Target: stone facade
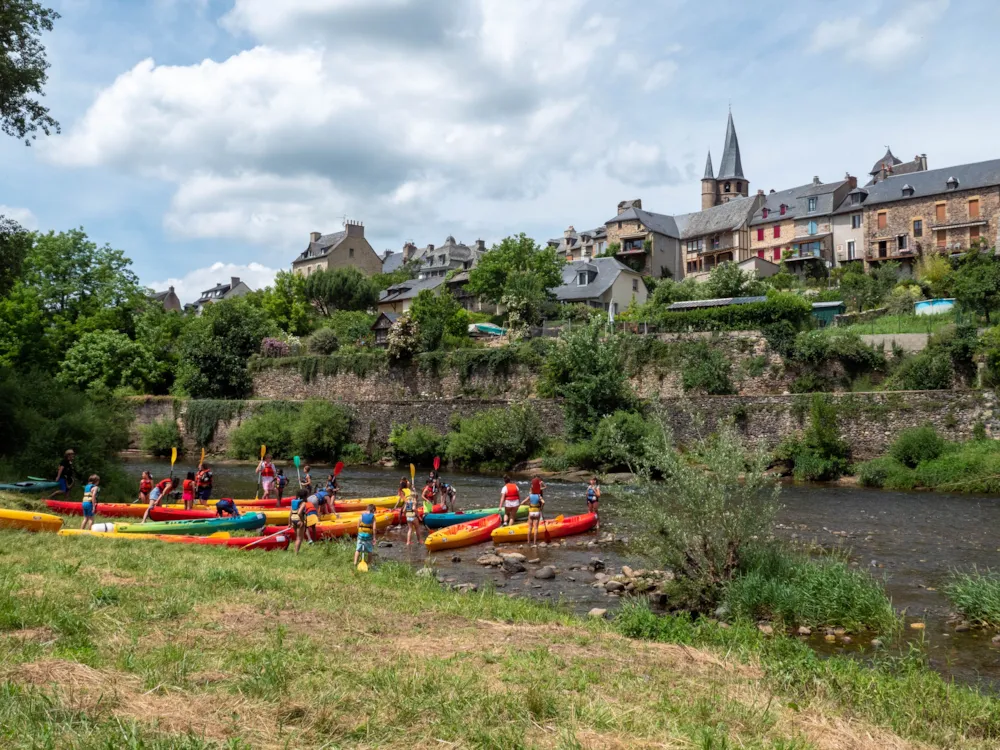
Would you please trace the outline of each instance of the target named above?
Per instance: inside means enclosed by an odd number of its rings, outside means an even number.
[[[779,219],[764,225],[758,225],[750,227],[750,246],[751,254],[773,262],[780,262],[784,250],[790,248],[790,243],[795,234],[795,221],[791,219]],[[775,227],[778,227],[778,236],[774,234]]]
[[[911,266],[920,255],[935,252],[952,253],[967,250],[974,241],[981,240],[991,246],[995,245],[1000,227],[1000,187],[993,187],[958,191],[865,206],[865,266],[887,260],[896,260]],[[970,207],[971,201],[978,201],[978,217]],[[900,182],[905,178],[896,178]]]

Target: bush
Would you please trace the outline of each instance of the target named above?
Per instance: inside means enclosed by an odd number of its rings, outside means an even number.
[[[930,424],[920,427],[903,430],[890,447],[889,454],[902,464],[910,468],[916,468],[920,463],[938,458],[945,450],[946,442]]]
[[[944,592],[955,608],[967,619],[977,625],[991,627],[1000,626],[1000,575],[990,570],[983,573],[975,569],[970,573],[954,572],[949,578],[944,588]]]
[[[824,394],[814,393],[810,402],[810,424],[801,436],[784,441],[775,453],[779,459],[792,461],[795,478],[801,481],[827,481],[835,479],[846,473],[849,464],[850,450],[849,444],[841,438],[836,413],[836,408]]]
[[[389,439],[389,444],[392,456],[397,465],[406,465],[412,463],[422,467],[431,465],[433,458],[444,452],[447,444],[445,438],[433,428],[425,425],[413,425],[397,424],[392,427]]]
[[[762,330],[781,321],[787,322],[796,329],[808,327],[811,322],[811,305],[798,295],[773,291],[768,293],[768,299],[762,302],[669,312],[662,310],[655,321],[661,331],[746,330]]]
[[[949,353],[939,349],[929,348],[911,357],[905,358],[885,384],[886,390],[946,390],[952,387],[954,376],[954,369]]]
[[[260,348],[260,356],[268,358],[288,357],[291,351],[289,344],[282,339],[271,337],[267,337],[262,340]]]
[[[330,314],[323,326],[334,331],[341,343],[352,345],[362,345],[372,342],[374,335],[371,328],[378,316],[363,311],[343,310],[338,310]]]
[[[527,405],[516,405],[503,409],[492,409],[468,418],[461,419],[458,431],[449,434],[447,440],[447,456],[457,467],[464,468],[506,469],[529,458],[539,450],[542,444],[543,426],[537,412]]]
[[[682,384],[685,391],[699,391],[712,395],[721,395],[735,393],[730,377],[731,365],[726,356],[717,348],[704,341],[691,342],[685,349],[682,361]]]
[[[885,487],[890,477],[897,473],[901,469],[905,469],[899,462],[890,457],[881,457],[856,465],[855,470],[860,486],[880,489]]]
[[[229,440],[229,452],[234,458],[246,460],[259,458],[261,445],[267,445],[267,451],[277,458],[284,459],[291,458],[295,453],[293,444],[292,431],[296,410],[276,402],[260,407],[257,412],[251,415],[230,431]]]
[[[319,355],[328,355],[332,354],[338,350],[340,345],[338,334],[331,328],[327,327],[318,329],[309,337],[307,346],[310,352]]]
[[[294,454],[306,457],[311,460],[337,461],[350,435],[351,418],[349,412],[342,406],[323,400],[316,399],[307,401],[302,405],[292,426],[291,435]]]
[[[172,452],[172,448],[177,447],[179,455],[184,453],[180,432],[176,420],[165,418],[140,427],[142,450],[151,455],[161,457],[169,457]]]

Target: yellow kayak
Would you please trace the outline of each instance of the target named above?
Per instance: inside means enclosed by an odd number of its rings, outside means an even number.
[[[27,511],[4,509],[0,509],[0,528],[10,528],[31,531],[39,531],[58,532],[62,526],[63,520],[56,515]]]
[[[290,520],[290,508],[282,509],[255,509],[254,512],[265,516],[268,524],[288,524]],[[348,512],[340,512],[338,518],[338,514],[328,514],[320,517],[320,521],[333,521],[359,518],[363,511],[352,511]]]
[[[164,540],[164,535],[140,533],[122,533],[114,531],[106,532],[101,532],[88,530],[72,529],[62,529],[57,534],[61,536],[89,536],[101,538],[128,539],[151,539]],[[216,532],[207,538],[226,539],[232,538],[230,532]]]

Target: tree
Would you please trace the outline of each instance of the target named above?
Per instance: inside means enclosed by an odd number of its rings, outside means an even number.
[[[362,311],[372,308],[378,301],[379,291],[374,282],[353,266],[343,268],[321,270],[311,275],[306,279],[304,288],[306,299],[326,317],[336,310],[347,310]]]
[[[249,357],[258,352],[263,338],[276,334],[276,326],[263,311],[244,298],[240,297],[221,301],[207,307],[202,315],[190,323],[181,340],[181,361],[177,381],[180,388],[193,398],[244,398],[251,394],[252,378],[247,366]]]
[[[757,279],[756,274],[751,271],[744,271],[735,262],[725,262],[714,267],[705,282],[703,282],[700,296],[707,299],[754,296],[763,295],[766,291],[766,285]]]
[[[28,145],[40,128],[47,136],[51,131],[59,132],[59,125],[49,114],[49,110],[41,105],[38,98],[44,95],[42,88],[47,81],[48,63],[40,37],[43,31],[51,31],[59,14],[32,0],[5,0],[0,6],[0,129],[8,135],[21,139]]]
[[[468,318],[466,312],[448,290],[444,290],[436,295],[433,290],[420,290],[410,307],[410,315],[420,331],[421,350],[432,351],[440,347],[446,334],[453,336],[463,336],[467,334]]]
[[[16,222],[0,214],[0,298],[8,294],[21,274],[23,263],[31,246],[31,235],[27,232]]]
[[[282,330],[294,336],[305,336],[314,329],[314,314],[306,294],[306,278],[299,274],[287,271],[279,271],[276,276],[273,285],[250,295],[277,325]]]
[[[884,302],[890,290],[894,288],[898,282],[900,270],[899,263],[892,261],[883,263],[867,274],[852,270],[845,273],[841,279],[840,286],[844,299],[853,310],[860,311],[876,308]]]
[[[559,260],[553,248],[542,248],[532,239],[522,233],[514,237],[507,237],[485,254],[470,272],[467,290],[496,304],[512,305],[516,315],[523,319],[537,314],[550,289],[562,284],[562,268],[565,264]]]
[[[150,302],[136,320],[135,340],[149,351],[153,360],[152,368],[147,375],[149,392],[161,395],[169,393],[174,381],[180,361],[180,341],[187,327],[195,318],[176,311],[167,311],[158,303]]]
[[[990,318],[991,312],[1000,306],[1000,262],[996,257],[994,251],[984,252],[974,250],[965,254],[954,273],[953,282],[953,290],[956,300],[962,308],[985,316],[987,324],[991,322]]]
[[[419,262],[412,261],[403,265],[391,272],[374,274],[371,278],[377,289],[380,291],[384,290],[391,286],[416,278]]]
[[[142,344],[117,331],[106,330],[89,332],[82,335],[66,354],[58,376],[60,382],[82,389],[99,385],[111,390],[123,388],[140,393],[146,392],[151,381],[158,379],[158,370],[152,353]]]

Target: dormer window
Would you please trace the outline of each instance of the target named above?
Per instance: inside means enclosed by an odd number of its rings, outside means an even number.
[[[953,190],[957,189],[959,185],[959,181],[956,177],[952,176],[947,180],[946,185],[949,190]]]
[[[905,184],[902,189],[902,195],[906,197],[910,197],[914,195],[914,190],[909,184]]]
[[[861,197],[862,197],[860,193],[853,193],[850,197],[852,205],[859,205],[861,202]]]
[[[781,204],[780,207],[780,215],[785,215],[787,207],[785,204]]]
[[[444,265],[445,263],[445,256],[443,255],[438,255],[439,265]]]
[[[762,218],[767,219],[769,215],[769,211],[766,207],[762,209]]]
[[[809,197],[807,203],[807,212],[815,212],[817,209],[817,197]]]
[[[588,274],[585,270],[577,274],[577,286],[586,286],[588,283]]]

